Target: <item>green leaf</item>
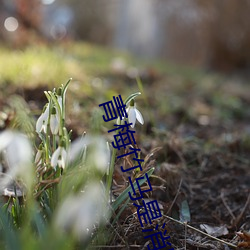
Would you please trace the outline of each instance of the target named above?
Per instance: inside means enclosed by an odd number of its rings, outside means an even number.
[[[138,76],[136,79],[137,84],[139,89],[142,94],[144,93],[143,85],[141,80]]]
[[[21,247],[17,233],[15,232],[13,226],[12,228],[8,220],[8,216],[6,212],[3,212],[2,208],[0,208],[0,229],[1,227],[4,235],[6,245],[6,249],[9,250],[21,250]]]
[[[62,96],[65,96],[68,86],[72,79],[71,77],[63,87],[62,92]]]
[[[130,200],[128,197],[127,199],[123,206],[122,206],[117,214],[114,219],[112,223],[113,226],[119,218],[121,214],[124,210],[128,204]]]
[[[180,221],[183,222],[190,222],[191,218],[189,206],[187,200],[183,200],[181,203],[181,207],[179,213],[180,211]]]
[[[38,233],[39,236],[43,236],[45,232],[45,224],[41,214],[40,214],[37,209],[35,212],[34,210],[33,219],[34,223],[36,226]]]
[[[49,95],[48,91],[44,91],[44,93],[49,103],[50,101],[51,97],[50,99],[50,93]]]

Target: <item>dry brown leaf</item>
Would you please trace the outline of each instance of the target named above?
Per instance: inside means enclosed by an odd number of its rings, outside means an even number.
[[[249,248],[250,250],[250,232],[242,231],[244,232],[237,232],[237,234],[243,241],[238,244],[238,247],[243,248]]]

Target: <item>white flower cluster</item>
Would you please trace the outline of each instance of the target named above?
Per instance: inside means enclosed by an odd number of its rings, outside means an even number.
[[[41,115],[38,119],[36,125],[36,132],[41,136],[39,137],[43,140],[38,149],[35,158],[35,162],[37,166],[43,167],[44,156],[46,150],[53,153],[48,157],[50,162],[50,166],[56,170],[57,166],[58,168],[65,169],[66,165],[71,164],[77,157],[80,154],[88,147],[88,157],[84,160],[88,161],[92,161],[90,165],[93,165],[102,172],[106,171],[109,165],[110,157],[110,150],[108,149],[106,141],[101,137],[88,136],[84,136],[84,141],[82,138],[73,143],[66,143],[69,138],[65,137],[63,133],[64,129],[61,128],[63,125],[61,121],[66,119],[63,115],[63,111],[65,103],[62,97],[61,91],[58,91],[60,94],[49,92],[47,96],[49,102],[45,106],[43,111]],[[49,145],[45,145],[49,140],[43,139],[50,134],[57,140],[57,148],[53,148]],[[50,130],[46,129],[50,127]],[[63,131],[60,133],[60,129]]]
[[[54,151],[51,157],[51,165],[55,170],[57,166],[60,168],[64,169],[66,164],[67,158],[66,148],[65,145],[61,131],[63,126],[62,122],[65,118],[63,112],[63,97],[62,88],[59,88],[57,93],[53,92],[45,92],[49,102],[45,105],[42,113],[38,119],[36,125],[36,131],[39,135],[44,133],[45,137],[49,134],[48,128],[49,128],[53,138],[57,138],[57,142],[58,146]],[[35,159],[35,163],[39,166],[42,162],[44,150],[42,142],[37,152]],[[47,142],[45,141],[44,145]]]
[[[54,135],[58,134],[59,131],[60,121],[63,118],[59,116],[63,115],[62,114],[62,96],[60,95],[56,95],[56,99],[58,103],[58,105],[52,105],[50,102],[46,104],[43,111],[41,115],[38,119],[36,125],[36,131],[37,133],[41,133],[42,132],[46,134],[48,125],[49,125],[51,132]]]

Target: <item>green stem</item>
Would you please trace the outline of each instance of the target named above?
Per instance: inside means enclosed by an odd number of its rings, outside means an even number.
[[[111,189],[113,181],[111,180],[113,180],[113,176],[115,165],[115,161],[117,153],[117,148],[113,148],[112,152],[112,156],[110,165],[109,172],[107,180],[107,198],[110,193],[110,204],[112,200],[112,193]],[[121,125],[121,121],[119,118],[117,125]],[[118,134],[118,131],[115,133]]]
[[[73,78],[70,78],[63,88],[62,93],[62,125],[64,128],[65,124],[65,99],[66,93],[68,86],[72,79]]]
[[[53,145],[52,143],[53,147],[52,145],[53,148],[53,153],[56,149],[56,137],[57,136],[53,135],[52,136]]]
[[[111,192],[112,183],[112,179],[114,171],[115,163],[116,156],[117,152],[117,149],[115,148],[113,148],[112,152],[112,156],[110,165],[109,172],[107,180],[107,197],[109,194],[109,192]],[[111,193],[110,194],[110,197],[111,197]],[[110,199],[110,203],[111,201],[111,199]]]
[[[54,94],[55,93],[53,93],[49,91],[48,94],[49,92],[51,99],[52,97],[53,102],[55,105],[59,113],[58,115],[59,115],[60,122],[59,131],[59,135],[62,136],[63,134],[63,128],[64,120],[62,116],[62,112],[59,104]]]

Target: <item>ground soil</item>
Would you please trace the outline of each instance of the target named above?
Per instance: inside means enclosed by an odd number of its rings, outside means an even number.
[[[171,237],[167,240],[173,245],[161,249],[187,249],[191,250],[214,249],[235,249],[225,243],[227,242],[237,246],[242,241],[235,232],[250,231],[250,107],[250,84],[243,83],[239,91],[233,90],[234,86],[230,80],[226,81],[221,85],[205,91],[196,83],[188,81],[181,84],[175,84],[172,78],[167,76],[152,80],[144,86],[145,94],[147,101],[147,110],[153,118],[153,122],[149,119],[150,115],[145,117],[145,124],[143,129],[138,125],[136,129],[137,137],[137,143],[141,149],[144,158],[149,157],[144,166],[144,171],[155,166],[155,171],[151,179],[154,191],[145,196],[145,199],[156,199],[160,205],[163,214],[180,221],[185,211],[190,213],[190,217],[187,222],[187,226],[178,223],[164,216],[154,222],[153,227],[157,223],[161,224],[166,223],[167,234]],[[130,202],[122,213],[113,230],[113,237],[104,249],[147,249],[148,241],[143,233],[134,207]],[[12,91],[23,95],[33,110],[41,108],[44,101],[43,93],[40,86],[39,89],[16,89]],[[117,168],[114,175],[114,182],[113,191],[115,197],[127,187],[127,175],[119,171],[120,162],[117,160]],[[190,228],[189,225],[204,232],[204,224],[210,226],[210,234],[226,242],[222,243]],[[77,131],[81,131],[80,115],[72,115],[70,125]],[[232,104],[225,102],[228,97],[237,98],[240,103],[239,110],[235,109],[234,100]],[[220,101],[214,102],[213,96],[217,96]],[[221,227],[221,232],[216,232],[216,227]],[[145,106],[140,100],[138,106]],[[164,113],[168,106],[172,108]],[[113,76],[106,77],[108,81]],[[183,204],[189,204],[184,209]],[[76,132],[76,136],[81,132]]]

